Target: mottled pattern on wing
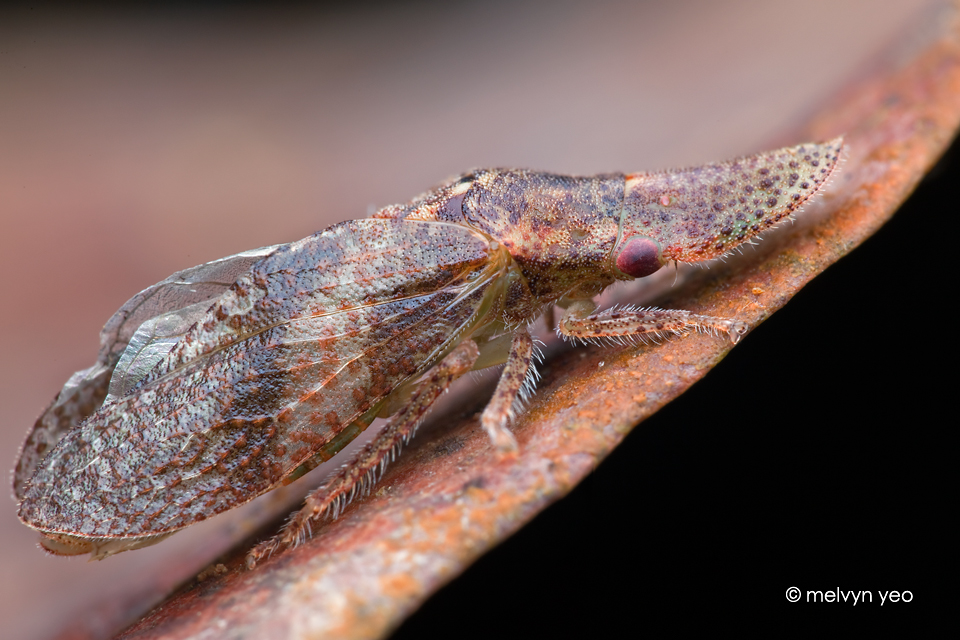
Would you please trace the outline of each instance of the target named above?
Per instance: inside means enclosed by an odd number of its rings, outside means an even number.
[[[39,463],[57,444],[63,436],[98,409],[106,396],[119,361],[133,335],[144,322],[192,306],[206,303],[207,307],[256,262],[277,249],[275,245],[236,254],[180,271],[138,293],[125,303],[106,323],[100,334],[100,346],[97,362],[90,368],[75,373],[36,421],[24,442],[13,476],[14,492],[18,500],[23,498],[27,482],[34,473]]]
[[[343,223],[280,250],[258,263],[232,287],[151,373],[126,396],[108,404],[65,438],[32,479],[21,508],[21,518],[36,528],[95,537],[142,536],[172,531],[243,503],[270,489],[359,416],[370,410],[396,387],[426,369],[487,313],[502,260],[483,234],[450,224],[370,219]]]
[[[13,484],[14,494],[18,500],[22,500],[25,494],[27,483],[44,457],[50,453],[64,436],[99,408],[107,394],[114,362],[107,365],[98,364],[86,370],[76,372],[71,378],[64,390],[60,392],[36,420],[23,443],[13,473]],[[75,380],[77,384],[71,385]]]

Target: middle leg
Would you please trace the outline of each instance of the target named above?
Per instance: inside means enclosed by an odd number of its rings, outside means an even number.
[[[518,449],[517,441],[507,427],[508,423],[514,418],[517,406],[527,395],[535,375],[535,370],[532,366],[533,348],[532,338],[526,329],[520,329],[512,334],[509,355],[493,395],[481,416],[481,424],[498,450],[503,453],[515,453]]]

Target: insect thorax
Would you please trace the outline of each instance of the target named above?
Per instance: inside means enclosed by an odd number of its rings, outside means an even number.
[[[624,194],[625,180],[623,174],[609,174],[590,177],[573,177],[525,170],[483,169],[468,173],[420,196],[406,205],[383,208],[376,216],[447,221],[475,228],[503,244],[513,258],[515,270],[506,289],[503,318],[510,324],[532,321],[545,306],[573,291],[583,291],[585,295],[594,295],[616,280],[610,271],[610,256],[617,239]]]

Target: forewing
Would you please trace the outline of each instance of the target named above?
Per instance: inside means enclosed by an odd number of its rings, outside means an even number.
[[[360,415],[371,411],[396,387],[429,367],[487,314],[496,290],[498,251],[486,236],[463,227],[442,223],[368,219],[341,224],[279,250],[245,274],[128,394],[109,402],[61,442],[32,479],[21,506],[21,518],[36,529],[98,537],[139,537],[172,531],[242,503],[272,488]]]
[[[176,339],[201,317],[215,300],[257,261],[276,250],[280,244],[244,252],[183,270],[140,292],[125,303],[106,323],[100,334],[100,348],[97,361],[93,366],[73,374],[49,406],[38,418],[23,444],[14,473],[14,491],[17,498],[22,500],[26,483],[35,471],[39,462],[69,430],[94,413],[102,404],[109,391],[115,394],[130,386],[158,362]]]

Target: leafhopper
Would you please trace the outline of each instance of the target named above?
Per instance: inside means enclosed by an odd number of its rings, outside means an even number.
[[[279,535],[257,546],[248,554],[248,566],[307,538],[313,521],[338,514],[355,495],[369,489],[449,384],[468,371],[505,365],[480,422],[498,451],[509,455],[518,445],[508,426],[534,382],[534,347],[528,326],[556,306],[564,309],[555,330],[568,340],[625,340],[706,330],[737,343],[749,327],[738,320],[667,309],[627,307],[599,312],[594,299],[612,283],[649,276],[670,262],[699,262],[718,258],[790,217],[824,185],[838,164],[844,142],[839,138],[820,144],[805,144],[730,161],[674,171],[574,177],[524,170],[473,170],[402,205],[387,206],[368,218],[340,223],[297,242],[250,251],[182,271],[134,296],[104,325],[97,364],[74,375],[29,432],[13,477],[21,521],[39,532],[42,548],[59,555],[91,554],[95,559],[150,545],[187,526],[237,506],[298,477],[339,452],[378,416],[392,419],[358,454],[313,492]]]

